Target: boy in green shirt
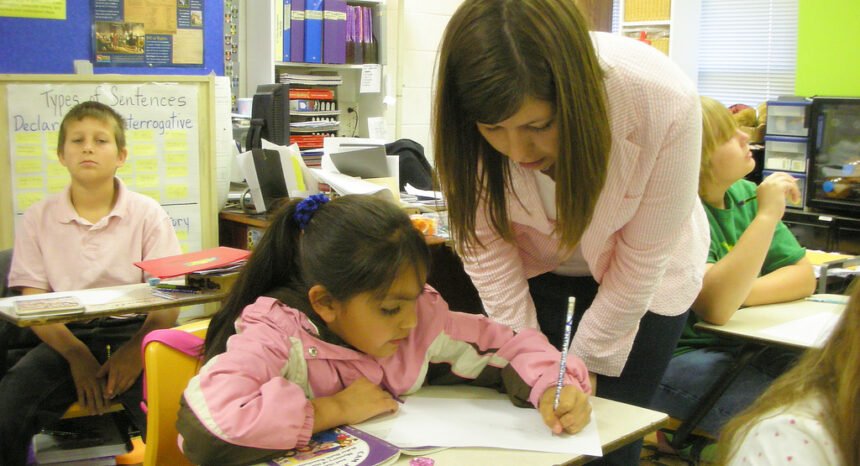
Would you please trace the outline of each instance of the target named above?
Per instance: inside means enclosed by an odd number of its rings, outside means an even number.
[[[738,308],[800,299],[811,294],[816,286],[813,267],[795,238],[781,220],[785,210],[785,198],[796,201],[801,197],[795,179],[787,173],[773,173],[758,186],[742,178],[756,167],[747,143],[750,138],[738,128],[728,109],[713,99],[702,97],[703,119],[703,141],[699,193],[709,219],[711,242],[702,289],[694,303],[674,356],[670,362],[651,406],[678,419],[686,419],[710,387],[731,365],[740,346],[738,342],[695,330],[692,325],[702,320],[719,325],[726,323]],[[723,424],[755,400],[774,378],[780,375],[793,359],[792,353],[770,348],[752,360],[697,426],[715,437]]]

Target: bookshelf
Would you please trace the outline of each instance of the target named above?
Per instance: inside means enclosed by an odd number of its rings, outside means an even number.
[[[340,123],[338,132],[332,134],[343,136],[370,137],[366,118],[383,116],[385,107],[382,101],[384,93],[361,93],[361,78],[367,67],[379,67],[378,73],[381,78],[387,60],[386,53],[387,36],[386,17],[386,4],[384,0],[347,0],[347,6],[362,6],[369,9],[376,43],[377,63],[369,64],[340,64],[288,62],[276,58],[278,31],[278,21],[274,13],[277,7],[282,6],[283,0],[256,0],[241,3],[240,15],[244,39],[239,52],[243,58],[240,62],[240,97],[252,97],[258,85],[281,82],[280,77],[285,74],[308,75],[338,75],[342,83],[336,86],[315,85],[311,86],[294,85],[290,87],[307,87],[328,89],[334,92],[335,110],[324,110],[337,113],[317,116],[336,118]]]
[[[701,5],[699,0],[618,0],[620,9],[620,34],[638,39],[644,30],[647,39],[651,41],[651,45],[667,54],[687,75],[696,84],[698,72],[698,28]]]

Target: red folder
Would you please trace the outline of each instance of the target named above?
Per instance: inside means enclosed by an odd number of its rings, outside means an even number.
[[[201,251],[146,261],[136,262],[135,265],[151,275],[160,278],[169,278],[187,274],[193,272],[223,267],[245,259],[250,255],[251,251],[226,247],[219,247]]]

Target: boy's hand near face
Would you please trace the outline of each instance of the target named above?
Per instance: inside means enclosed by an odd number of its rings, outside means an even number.
[[[797,180],[789,174],[784,172],[778,172],[770,175],[763,180],[756,190],[756,198],[758,202],[758,213],[761,214],[772,216],[774,220],[780,220],[785,212],[785,200],[787,199],[794,203],[799,202],[801,194],[797,184]]]
[[[590,422],[591,407],[588,401],[588,395],[573,385],[567,385],[562,388],[557,408],[553,409],[555,399],[556,387],[552,386],[545,391],[539,402],[539,411],[545,423],[554,434],[566,433],[573,434],[583,429]]]

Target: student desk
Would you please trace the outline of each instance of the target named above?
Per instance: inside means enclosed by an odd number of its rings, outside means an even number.
[[[593,396],[590,398],[604,455],[641,438],[665,426],[669,417],[663,413]],[[595,459],[594,457],[583,455],[572,457],[568,454],[530,451],[472,447],[474,448],[452,448],[420,455],[434,459],[437,465],[482,464],[491,464],[495,466],[546,465],[579,465]],[[489,396],[487,389],[455,385],[453,386],[424,386],[418,393],[435,397],[460,398],[480,398],[488,396],[507,399],[507,396],[493,391]],[[395,465],[407,465],[413,456],[401,455]],[[536,410],[524,410],[524,415],[540,416]],[[547,428],[547,436],[551,434]]]
[[[483,309],[479,296],[469,277],[465,272],[461,261],[444,239],[436,236],[426,236],[426,242],[430,248],[432,264],[427,279],[427,283],[437,290],[446,301],[452,310],[477,314],[481,314]],[[242,249],[249,249],[249,237],[261,235],[270,223],[267,214],[248,214],[238,209],[225,209],[219,213],[219,245]]]
[[[839,316],[844,310],[848,297],[843,295],[817,294],[811,298],[816,299],[840,301],[842,304],[804,300],[742,308],[735,312],[725,325],[717,325],[701,322],[695,324],[695,328],[713,333],[726,338],[741,340],[744,344],[734,363],[707,392],[688,419],[681,423],[672,441],[672,446],[676,448],[682,447],[687,437],[739,374],[749,361],[770,346],[775,346],[802,351],[811,347],[809,342],[782,338],[763,332],[767,329],[825,313]]]
[[[21,297],[4,298],[0,300],[0,318],[7,320],[20,327],[25,327],[49,323],[61,323],[86,320],[114,315],[127,314],[139,314],[161,309],[219,301],[226,297],[227,292],[222,290],[209,291],[198,294],[178,294],[177,299],[167,299],[152,294],[148,283],[135,284],[58,293],[48,293],[39,295],[39,297],[50,297],[54,295],[74,295],[79,297],[86,307],[84,312],[70,315],[18,317],[13,310],[12,301]],[[38,297],[32,294],[32,298]]]

